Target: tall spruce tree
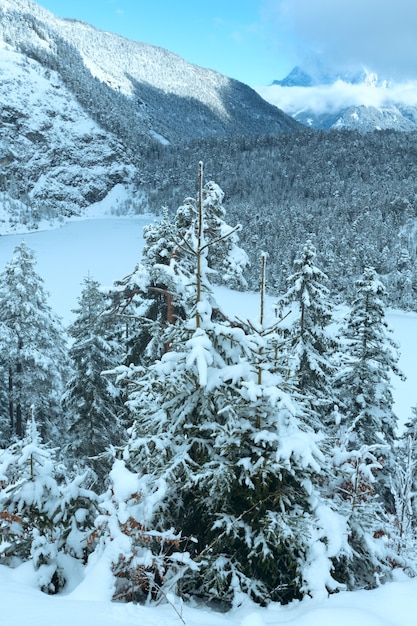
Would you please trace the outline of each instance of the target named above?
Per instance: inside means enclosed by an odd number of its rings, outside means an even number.
[[[73,463],[94,468],[101,485],[110,468],[109,462],[100,457],[109,446],[120,444],[123,438],[120,420],[122,409],[122,391],[116,387],[111,379],[102,373],[113,368],[121,361],[124,349],[119,341],[117,321],[109,310],[109,299],[100,288],[100,284],[91,278],[85,278],[78,307],[74,312],[77,317],[68,329],[73,342],[69,351],[72,363],[73,373],[67,384],[63,400],[69,424],[67,454]]]
[[[385,318],[385,307],[384,303],[385,289],[373,268],[366,268],[361,279],[356,282],[356,295],[346,319],[343,332],[344,348],[344,355],[343,365],[336,381],[341,403],[349,427],[355,421],[355,427],[351,437],[356,438],[356,443],[370,445],[392,445],[396,438],[397,418],[393,409],[391,374],[402,375],[398,367],[398,347],[390,336],[392,332]]]
[[[379,475],[379,485],[386,499],[390,489],[390,472],[393,468],[393,448],[396,438],[397,417],[394,413],[391,376],[394,374],[402,376],[398,366],[398,347],[390,336],[391,331],[385,318],[385,308],[384,304],[385,288],[373,268],[366,268],[361,279],[356,282],[356,294],[346,320],[342,334],[344,349],[343,360],[334,384],[339,397],[339,409],[350,437],[350,449],[358,449],[362,446],[377,446],[380,450],[375,452],[383,467]]]
[[[290,313],[290,321],[283,333],[286,342],[289,359],[289,368],[295,378],[296,385],[310,408],[312,420],[316,428],[329,424],[335,400],[332,388],[332,378],[335,372],[335,368],[333,359],[337,345],[335,338],[329,331],[329,326],[332,320],[332,308],[329,296],[329,291],[325,284],[327,277],[315,264],[316,249],[309,239],[304,246],[300,255],[294,262],[294,273],[288,277],[288,291],[280,298],[279,305],[281,309]]]
[[[7,412],[10,436],[23,437],[25,430],[25,426],[33,408],[36,414],[40,432],[43,439],[55,442],[62,441],[62,435],[65,429],[61,405],[61,400],[64,384],[68,371],[68,362],[65,335],[59,319],[53,312],[47,301],[47,296],[42,279],[35,270],[36,261],[34,252],[24,242],[15,248],[12,258],[0,276],[0,381],[3,397],[7,396],[7,404],[2,405],[3,423]]]

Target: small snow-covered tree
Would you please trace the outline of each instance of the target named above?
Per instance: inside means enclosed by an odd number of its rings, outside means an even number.
[[[96,513],[96,496],[82,485],[85,476],[69,481],[65,480],[65,468],[57,462],[55,450],[42,443],[34,418],[28,422],[25,436],[0,452],[0,524],[1,534],[4,542],[2,558],[7,564],[31,561],[37,573],[38,587],[47,593],[55,593],[65,586],[67,578],[67,567],[71,572],[73,567],[72,558],[83,561],[88,550],[87,538],[91,534]]]
[[[393,475],[391,477],[391,487],[394,503],[394,522],[393,524],[398,553],[408,555],[415,554],[415,546],[416,534],[415,527],[416,489],[417,475],[416,477],[417,459],[415,453],[415,440],[413,441],[412,436],[408,434],[399,442],[396,452],[397,452]]]
[[[315,264],[316,250],[309,239],[304,246],[300,256],[294,260],[294,272],[288,279],[288,290],[281,298],[279,303],[281,310],[289,309],[291,313],[290,322],[283,335],[286,339],[290,368],[295,377],[296,385],[308,404],[312,413],[312,419],[318,429],[322,425],[329,425],[331,412],[335,403],[335,399],[332,389],[332,378],[335,372],[333,359],[337,344],[329,329],[332,318],[332,309],[329,297],[329,291],[325,285],[327,277]]]
[[[378,495],[378,481],[382,467],[379,461],[381,457],[381,448],[378,444],[370,445],[362,444],[355,448],[352,444],[352,433],[355,429],[355,422],[348,427],[341,421],[337,432],[326,443],[326,455],[329,460],[328,471],[321,481],[321,491],[324,496],[346,521],[347,545],[333,561],[333,574],[337,581],[345,583],[347,589],[371,588],[391,578],[393,563],[398,562],[398,552],[390,544],[390,522],[382,502]]]
[[[187,569],[197,569],[197,565],[191,560],[184,546],[186,540],[171,529],[160,532],[147,525],[151,522],[157,504],[164,495],[165,485],[163,480],[155,480],[153,476],[141,475],[129,471],[122,460],[115,460],[109,475],[109,489],[100,497],[99,514],[95,521],[95,529],[90,538],[93,549],[88,561],[86,575],[94,575],[95,567],[100,567],[102,580],[104,571],[107,575],[106,586],[113,589],[113,599],[126,601],[144,602],[151,599],[159,600],[177,591],[177,587]],[[103,561],[106,565],[103,571]]]
[[[33,406],[35,410],[41,435],[45,440],[62,441],[64,426],[61,405],[63,386],[68,370],[67,354],[64,331],[58,318],[54,314],[47,301],[47,293],[44,288],[43,281],[35,269],[35,253],[24,242],[15,248],[13,256],[0,276],[0,381],[3,391],[3,396],[7,395],[7,404],[2,406],[3,415],[8,413],[11,435],[24,436],[26,422]]]
[[[397,418],[394,412],[391,377],[393,373],[402,376],[398,366],[398,348],[390,336],[391,331],[385,318],[385,309],[383,301],[385,290],[374,269],[368,267],[356,284],[357,292],[347,317],[342,335],[344,343],[344,351],[342,364],[334,383],[339,397],[339,408],[350,434],[350,449],[358,449],[362,446],[379,446],[379,459],[383,467],[379,475],[380,486],[385,492],[390,490],[389,475],[393,460],[393,447],[396,437]]]
[[[93,467],[101,484],[112,464],[99,457],[110,446],[119,444],[124,439],[119,418],[122,411],[122,403],[121,390],[115,386],[111,378],[104,376],[103,372],[111,369],[120,362],[123,352],[117,334],[117,322],[107,309],[109,303],[105,294],[101,291],[99,283],[90,278],[84,280],[78,308],[74,311],[76,318],[67,331],[74,340],[69,352],[72,363],[73,373],[66,386],[63,402],[69,424],[67,454],[72,461],[79,465]]]
[[[401,549],[406,552],[410,552],[410,546],[415,543],[417,522],[417,407],[413,407],[411,416],[405,425],[404,431],[398,441],[395,449],[396,455],[396,461],[393,474],[391,478],[392,489],[395,505],[395,513],[398,542]]]

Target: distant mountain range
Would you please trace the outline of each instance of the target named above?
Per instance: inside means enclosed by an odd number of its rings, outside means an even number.
[[[363,69],[356,72],[339,72],[311,74],[296,66],[284,79],[274,81],[271,86],[257,89],[259,93],[268,101],[280,107],[298,121],[311,128],[328,130],[337,129],[358,130],[362,132],[389,129],[401,131],[417,131],[417,85],[406,85],[396,84],[382,79],[376,74]]]
[[[386,85],[386,81],[381,81],[376,74],[362,68],[357,71],[329,72],[319,72],[312,74],[308,73],[298,66],[295,66],[285,78],[281,80],[274,80],[272,85],[279,85],[285,87],[309,87],[323,85],[332,85],[338,81],[342,81],[354,85],[358,85],[363,84],[369,86],[381,86]]]
[[[215,72],[192,65],[169,51],[143,43],[133,42],[78,21],[60,19],[30,0],[0,0],[0,74],[2,86],[0,93],[0,230],[21,224],[34,228],[42,218],[52,219],[64,215],[79,214],[88,205],[102,199],[117,185],[123,185],[130,202],[147,203],[143,181],[143,164],[154,158],[161,146],[184,144],[209,137],[254,136],[266,133],[291,132],[299,128],[297,122],[264,100],[250,87]]]

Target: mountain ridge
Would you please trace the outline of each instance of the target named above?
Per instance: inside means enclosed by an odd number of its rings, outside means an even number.
[[[262,100],[256,92],[246,85],[212,70],[201,68],[186,61],[177,55],[162,48],[145,43],[132,41],[106,31],[102,31],[84,22],[59,18],[30,0],[0,0],[0,10],[3,6],[3,35],[9,35],[7,43],[14,45],[27,54],[31,53],[40,60],[54,62],[61,71],[59,55],[64,45],[71,46],[78,52],[85,66],[90,72],[92,77],[99,80],[112,89],[126,96],[133,97],[138,96],[138,84],[143,84],[164,94],[171,94],[180,98],[196,100],[222,120],[228,132],[233,132],[233,123],[241,130],[242,126],[232,108],[238,104],[236,99],[231,101],[232,106],[226,101],[225,93],[241,90],[239,94],[242,98],[244,111],[244,97],[248,97],[260,108],[254,116],[244,118],[254,126],[247,125],[246,132],[258,132],[260,125],[258,115],[264,116],[263,124],[269,123],[266,132],[295,129],[294,123],[274,107]],[[31,29],[22,30],[20,22],[26,15],[26,20],[36,18]],[[15,11],[14,6],[33,9],[31,13],[23,14]],[[188,132],[195,137],[198,130],[191,123]],[[8,16],[12,17],[8,22],[8,34],[5,25]],[[136,114],[144,116],[143,106]],[[200,129],[200,135],[205,136],[204,129]]]
[[[0,179],[0,230],[24,223],[34,229],[42,218],[55,219],[82,212],[86,206],[102,200],[116,184],[130,190],[130,203],[136,210],[147,202],[143,181],[143,164],[157,155],[161,147],[171,144],[184,144],[209,137],[252,136],[271,133],[292,132],[300,128],[298,123],[262,98],[248,86],[215,72],[188,63],[172,52],[144,43],[131,41],[76,20],[60,19],[31,0],[0,0],[0,79],[5,87],[0,92],[0,159],[3,169]]]

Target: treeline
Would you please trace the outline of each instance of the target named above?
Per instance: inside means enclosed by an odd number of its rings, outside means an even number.
[[[335,296],[350,297],[352,285],[367,265],[372,265],[385,280],[389,304],[406,308],[415,308],[417,284],[415,272],[416,248],[415,236],[417,153],[417,134],[388,131],[362,134],[351,131],[318,132],[308,130],[295,134],[284,134],[251,139],[246,137],[210,140],[174,147],[160,147],[158,157],[149,161],[144,180],[149,189],[150,208],[155,211],[180,199],[193,184],[192,164],[203,158],[206,164],[207,177],[216,180],[221,176],[231,219],[242,224],[242,243],[250,255],[251,267],[247,275],[251,288],[257,285],[257,259],[262,250],[268,251],[270,257],[268,288],[282,290],[301,241],[311,238],[318,251],[318,261],[329,277],[331,291]]]
[[[391,578],[394,567],[413,572],[416,540],[416,411],[399,439],[391,389],[391,375],[399,375],[398,354],[385,319],[385,289],[375,269],[367,266],[352,288],[352,304],[343,320],[335,317],[335,307],[311,239],[299,245],[292,270],[272,312],[265,305],[267,255],[261,256],[259,267],[260,314],[258,320],[229,319],[210,288],[212,280],[244,290],[248,257],[240,245],[237,229],[226,222],[222,191],[213,181],[203,185],[201,165],[197,198],[188,197],[172,217],[165,211],[160,221],[145,227],[143,256],[131,274],[117,282],[109,293],[91,278],[84,282],[74,323],[68,328],[72,341],[68,351],[63,344],[63,332],[46,301],[33,253],[22,243],[0,277],[0,432],[0,525],[3,541],[0,562],[12,567],[29,560],[37,573],[38,586],[49,594],[64,590],[76,563],[89,569],[100,560],[112,576],[115,599],[141,601],[164,598],[168,592],[225,608],[238,605],[246,596],[261,604],[289,601],[346,589],[369,588]]]

